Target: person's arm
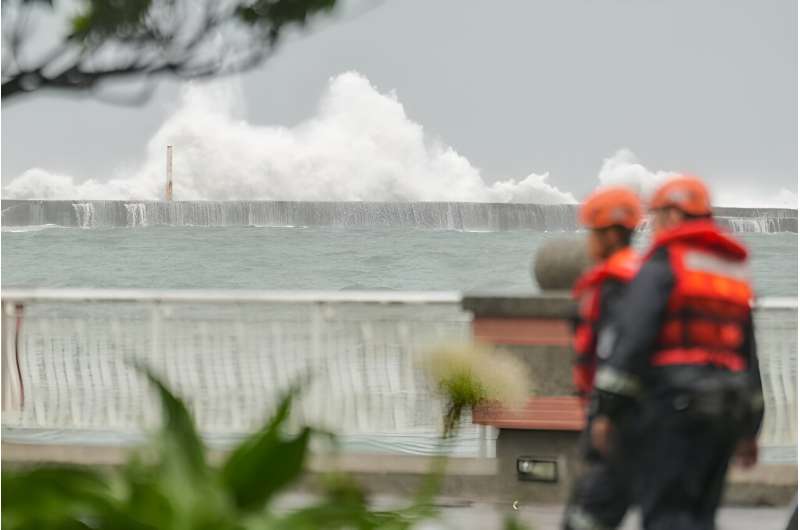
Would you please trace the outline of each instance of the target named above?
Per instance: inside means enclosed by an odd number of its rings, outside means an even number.
[[[602,330],[613,322],[614,315],[618,309],[621,300],[625,292],[626,284],[619,280],[614,278],[605,280],[602,285],[600,291],[600,317],[597,323],[597,331],[598,336]]]
[[[746,340],[744,353],[748,361],[747,372],[750,378],[751,398],[751,424],[737,448],[737,460],[743,467],[751,467],[758,461],[758,451],[757,436],[762,424],[764,412],[763,403],[763,392],[752,315],[750,313],[746,327]]]
[[[596,391],[592,406],[596,414],[610,417],[612,421],[638,398],[641,390],[641,377],[648,368],[650,358],[661,330],[666,309],[675,281],[666,249],[659,249],[645,262],[637,275],[627,288],[617,307],[611,323],[602,329],[598,342],[598,357],[606,359],[598,372],[595,382]]]
[[[748,319],[746,335],[747,336],[746,349],[746,356],[748,360],[748,374],[750,378],[753,417],[751,426],[748,434],[755,438],[760,430],[763,419],[764,411],[764,404],[762,382],[756,344],[753,319],[751,313]]]
[[[575,356],[573,368],[573,382],[578,396],[583,400],[590,399],[594,385],[594,377],[598,362],[596,349],[598,332],[610,320],[610,316],[623,291],[624,284],[617,279],[607,279],[598,288],[596,303],[598,304],[598,319],[592,323],[582,321],[575,326],[573,343],[575,352]]]

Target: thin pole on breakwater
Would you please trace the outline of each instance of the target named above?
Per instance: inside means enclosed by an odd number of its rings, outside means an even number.
[[[173,145],[167,145],[166,150],[166,176],[165,199],[167,201],[173,201]]]

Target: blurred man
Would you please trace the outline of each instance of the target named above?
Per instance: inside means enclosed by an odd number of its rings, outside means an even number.
[[[597,373],[592,440],[599,452],[607,452],[616,426],[637,403],[640,409],[643,427],[637,441],[641,451],[636,464],[636,498],[641,507],[644,527],[649,530],[712,530],[730,459],[736,453],[745,467],[755,464],[757,457],[756,437],[763,414],[763,401],[751,310],[753,294],[748,280],[747,250],[714,224],[708,190],[698,178],[683,176],[668,181],[654,194],[650,206],[653,216],[654,239],[640,270],[622,298],[612,325],[605,327],[600,342],[610,344],[610,356]]]
[[[588,253],[596,265],[577,281],[573,293],[579,304],[579,316],[574,338],[576,360],[573,370],[574,385],[585,404],[593,390],[595,370],[602,359],[598,354],[598,334],[609,321],[626,285],[632,280],[638,270],[640,261],[631,244],[634,231],[641,219],[641,208],[639,198],[629,189],[613,187],[597,191],[586,200],[580,211],[580,223],[590,231],[587,239]],[[603,528],[613,528],[621,522],[630,504],[631,490],[631,478],[617,450],[606,456],[593,449],[588,441],[591,429],[587,427],[585,455],[586,469],[575,485],[565,514],[564,528],[572,530]],[[590,413],[586,425],[591,426],[593,419]],[[618,446],[622,444],[622,436],[617,436]]]

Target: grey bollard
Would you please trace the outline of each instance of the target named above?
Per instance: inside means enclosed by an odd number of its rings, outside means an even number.
[[[548,240],[541,245],[537,251],[533,265],[533,279],[542,291],[562,290],[570,290],[579,276],[591,265],[586,249],[585,237],[578,237],[572,236]]]

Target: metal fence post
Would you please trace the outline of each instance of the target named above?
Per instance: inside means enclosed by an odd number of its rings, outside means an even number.
[[[22,395],[23,389],[17,362],[19,332],[17,319],[21,317],[23,307],[21,303],[14,303],[2,301],[2,335],[4,339],[2,343],[2,412],[20,412],[24,404]]]
[[[4,339],[2,342],[2,412],[13,410],[12,401],[12,391],[11,384],[12,364],[10,360],[12,348],[8,344],[10,337],[10,327],[8,324],[7,305],[4,301],[2,304],[2,317],[0,321],[0,332]]]

